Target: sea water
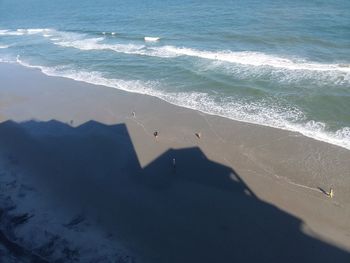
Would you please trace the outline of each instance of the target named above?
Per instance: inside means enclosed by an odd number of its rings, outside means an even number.
[[[199,1],[181,0],[132,0],[128,1],[114,0],[68,0],[55,1],[39,0],[0,0],[0,61],[19,63],[25,66],[40,68],[46,75],[60,76],[133,92],[155,96],[174,104],[233,119],[298,132],[310,137],[350,149],[350,0],[244,0],[203,0]]]

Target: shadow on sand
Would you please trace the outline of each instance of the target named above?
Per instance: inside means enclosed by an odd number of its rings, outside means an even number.
[[[57,121],[41,122],[32,121],[21,123],[8,121],[0,124],[0,146],[2,151],[16,159],[18,165],[28,171],[39,185],[54,197],[84,208],[85,212],[98,219],[99,223],[106,231],[116,233],[117,237],[132,245],[144,258],[146,262],[157,262],[161,263],[208,262],[216,263],[231,262],[350,262],[350,254],[345,251],[303,233],[302,228],[302,221],[270,204],[259,200],[234,170],[221,164],[208,160],[198,147],[175,150],[171,148],[145,167],[141,167],[126,127],[122,124],[108,126],[97,122],[91,121],[75,128]],[[176,161],[176,168],[172,167],[174,157]]]

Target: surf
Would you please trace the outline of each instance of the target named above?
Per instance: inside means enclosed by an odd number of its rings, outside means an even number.
[[[258,67],[270,67],[291,70],[325,71],[340,71],[350,73],[350,68],[344,66],[340,64],[325,64],[312,62],[297,58],[293,60],[289,58],[280,57],[259,52],[251,51],[243,51],[237,52],[228,50],[226,51],[205,51],[194,49],[182,47],[169,46],[165,46],[160,48],[166,51],[179,55],[202,58],[212,60],[227,62],[237,64],[253,66]]]
[[[343,127],[335,131],[329,131],[325,123],[312,120],[304,121],[305,117],[304,113],[297,108],[282,107],[269,101],[251,102],[240,99],[230,98],[221,99],[205,92],[175,92],[163,91],[161,83],[153,81],[127,80],[108,78],[103,75],[103,73],[95,71],[90,72],[79,70],[75,70],[64,66],[50,67],[35,65],[22,61],[18,55],[16,62],[21,65],[26,67],[38,69],[43,73],[49,76],[63,77],[96,85],[101,85],[129,92],[152,96],[158,98],[175,105],[203,112],[208,114],[215,115],[238,121],[276,128],[299,133],[311,138],[329,143],[350,150],[350,127]]]
[[[291,71],[332,72],[338,72],[346,74],[350,74],[350,68],[348,63],[337,63],[331,64],[315,62],[296,57],[286,57],[254,51],[213,50],[213,51],[195,49],[187,47],[179,47],[170,45],[160,46],[147,46],[137,43],[105,43],[105,35],[115,35],[111,33],[103,32],[103,37],[89,37],[88,35],[74,32],[59,31],[54,29],[46,28],[35,28],[31,29],[18,29],[14,31],[5,29],[0,31],[0,35],[8,36],[39,35],[50,39],[53,44],[61,46],[74,48],[86,51],[93,50],[108,50],[120,53],[167,58],[172,58],[181,56],[185,56],[209,60],[215,62],[223,62],[238,65],[265,68],[279,69]],[[161,38],[145,36],[144,39],[145,42],[158,42]]]

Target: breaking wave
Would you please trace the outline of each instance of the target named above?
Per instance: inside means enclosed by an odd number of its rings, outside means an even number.
[[[149,37],[145,36],[144,39],[144,41],[149,42],[156,42],[160,40],[160,38],[158,37]]]
[[[72,32],[60,31],[53,29],[45,28],[39,29],[0,30],[0,35],[40,35],[49,39],[53,44],[61,46],[74,48],[86,51],[93,50],[108,50],[120,53],[167,58],[172,58],[182,56],[192,57],[210,60],[214,62],[223,62],[236,65],[247,66],[254,68],[269,68],[277,70],[284,70],[292,72],[296,71],[301,74],[304,72],[329,73],[335,72],[341,74],[341,78],[346,82],[350,82],[350,64],[344,63],[335,63],[331,64],[314,62],[299,58],[282,57],[253,51],[233,51],[227,50],[209,51],[183,47],[178,47],[169,45],[163,46],[148,46],[137,41],[126,44],[122,43],[105,43],[106,35],[114,35],[114,32],[102,32],[102,37],[91,37],[86,34]],[[144,42],[155,42],[159,41],[160,37],[146,37],[144,37]]]
[[[214,63],[208,64],[214,66],[220,66],[221,70],[230,68],[225,72],[230,75],[234,75],[240,77],[263,74],[267,72],[270,78],[274,79],[280,82],[294,82],[307,79],[318,83],[326,81],[341,85],[350,83],[350,68],[343,64],[326,64],[309,62],[302,60],[282,58],[257,52],[237,52],[227,51],[211,52],[185,48],[179,48],[172,46],[148,46],[140,44],[107,44],[103,42],[104,38],[87,38],[83,39],[72,39],[61,41],[54,41],[54,44],[66,47],[70,47],[82,50],[109,50],[120,53],[165,58],[173,58],[181,56],[187,56],[210,60]]]
[[[39,34],[43,34],[54,31],[56,30],[45,28],[39,28],[37,29],[24,29],[10,30],[4,29],[6,30],[0,30],[0,35],[7,36],[13,36],[30,35]]]
[[[102,32],[102,35],[108,35],[115,36],[116,34],[116,32],[104,32],[106,31]]]
[[[64,47],[68,47],[75,48],[81,50],[87,51],[92,50],[108,50],[120,53],[138,55],[159,57],[163,58],[176,57],[177,55],[170,52],[166,52],[165,50],[153,48],[149,48],[143,44],[138,44],[130,43],[126,44],[118,43],[112,43],[114,44],[103,42],[107,39],[103,36],[99,37],[88,37],[88,35],[71,32],[65,32],[52,30],[49,32],[45,32],[45,34],[50,34],[50,40],[53,44]],[[115,32],[109,33],[103,32],[102,35],[115,35]],[[158,41],[154,39],[150,40],[150,39],[144,41]]]
[[[279,57],[258,52],[245,51],[241,52],[225,51],[204,51],[187,48],[180,48],[173,46],[159,46],[159,47],[131,44],[107,44],[103,43],[104,38],[87,38],[85,39],[72,39],[65,41],[56,41],[54,44],[67,47],[71,47],[83,50],[110,50],[121,53],[170,58],[182,56],[187,56],[201,58],[210,60],[257,67],[268,67],[293,71],[308,71],[329,72],[336,71],[348,74],[350,73],[350,66],[343,64],[325,64],[307,61],[299,59],[291,60],[293,59]],[[150,40],[145,38],[145,41],[158,41],[156,40]]]
[[[265,66],[284,69],[293,70],[325,71],[339,71],[343,72],[350,73],[350,66],[342,64],[326,64],[311,62],[299,59],[291,60],[293,59],[284,58],[266,54],[260,52],[242,51],[244,52],[222,51],[204,51],[188,48],[180,48],[172,46],[165,46],[160,48],[161,49],[167,52],[176,54],[181,55],[195,57],[232,63],[253,66],[258,67]]]

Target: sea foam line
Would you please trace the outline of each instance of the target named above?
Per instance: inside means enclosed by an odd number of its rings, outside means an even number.
[[[275,56],[266,54],[260,52],[244,51],[240,52],[226,51],[204,51],[183,47],[165,46],[160,48],[164,50],[178,55],[182,55],[220,61],[238,64],[260,67],[261,66],[267,66],[291,70],[300,70],[323,71],[340,71],[350,73],[350,65],[344,64],[325,64],[305,61],[300,59],[294,61],[290,59]]]
[[[350,150],[350,127],[345,127],[335,132],[328,132],[324,123],[311,120],[305,123],[297,123],[298,120],[304,119],[304,113],[297,109],[284,109],[269,102],[248,102],[231,100],[218,102],[215,98],[204,92],[168,92],[161,90],[159,83],[155,82],[147,82],[136,80],[126,80],[105,78],[100,72],[91,72],[71,70],[64,67],[55,67],[57,68],[38,66],[32,65],[24,62],[17,56],[17,62],[26,67],[35,68],[40,69],[45,75],[63,77],[92,84],[105,86],[130,92],[153,96],[161,99],[172,104],[200,111],[208,114],[220,116],[239,121],[277,128],[300,133],[308,137],[321,141],[336,145],[344,148]]]
[[[155,88],[149,87],[158,85],[156,82],[150,82],[152,81],[145,82],[137,80],[131,80],[113,79],[105,78],[100,72],[94,71],[89,72],[85,71],[77,71],[64,66],[59,67],[48,67],[37,65],[33,65],[23,61],[19,58],[21,57],[17,55],[16,62],[25,67],[31,68],[38,69],[43,73],[48,76],[61,77],[68,78],[73,80],[80,81],[96,85],[101,85],[122,90],[129,92],[136,93],[158,97],[160,94]]]

